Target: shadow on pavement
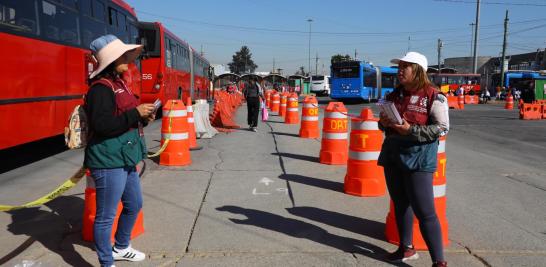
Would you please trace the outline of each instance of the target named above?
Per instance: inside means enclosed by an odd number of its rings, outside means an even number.
[[[386,227],[384,223],[353,216],[314,207],[295,207],[286,209],[290,214],[294,215],[342,229],[379,240],[385,241],[384,231]]]
[[[319,162],[319,159],[320,158],[311,156],[303,155],[288,153],[272,153],[272,155],[276,155],[278,156],[290,158],[307,161],[312,162]]]
[[[248,219],[236,219],[232,218],[229,220],[237,224],[250,225],[277,232],[296,238],[304,238],[349,253],[357,253],[375,259],[379,261],[383,261],[388,252],[381,248],[363,241],[333,234],[315,225],[302,221],[259,210],[242,208],[242,207],[228,205],[216,208],[219,211],[223,211],[246,216]]]
[[[12,216],[12,223],[7,226],[7,230],[16,235],[22,235],[30,237],[24,242],[6,255],[0,255],[0,265],[4,264],[22,253],[35,242],[39,242],[52,253],[58,254],[68,266],[94,266],[85,260],[75,249],[74,245],[76,244],[94,249],[93,243],[84,242],[81,238],[82,220],[82,212],[84,208],[84,200],[78,197],[72,196],[62,196],[46,204],[52,211],[41,210],[39,207],[10,211],[6,212]]]
[[[312,186],[325,189],[339,192],[343,192],[343,183],[339,182],[326,180],[305,176],[294,174],[283,174],[278,177],[281,179],[289,181]]]
[[[277,135],[281,135],[293,137],[299,137],[299,134],[286,133],[280,132],[269,132],[272,134]]]

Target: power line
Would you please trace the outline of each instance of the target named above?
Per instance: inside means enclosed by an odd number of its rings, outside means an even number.
[[[482,4],[491,5],[497,5],[526,6],[546,7],[546,4],[528,3],[522,3],[502,2],[493,2],[490,1],[486,2],[482,2]],[[477,1],[457,0],[435,0],[433,1],[440,2],[460,3],[471,4],[475,4],[478,2]]]

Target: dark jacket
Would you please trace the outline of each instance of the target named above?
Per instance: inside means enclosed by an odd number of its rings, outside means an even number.
[[[86,99],[86,110],[90,126],[91,138],[86,148],[85,153],[84,165],[89,168],[115,168],[135,166],[139,162],[146,156],[147,150],[144,142],[141,119],[136,107],[139,102],[135,95],[129,90],[121,80],[106,82],[96,83],[92,85],[87,94]]]

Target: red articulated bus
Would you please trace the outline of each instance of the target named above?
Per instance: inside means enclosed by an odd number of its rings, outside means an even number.
[[[0,65],[0,118],[0,150],[26,143],[58,135],[63,133],[69,116],[75,106],[82,103],[83,96],[88,90],[88,75],[95,67],[92,61],[89,45],[94,39],[107,33],[115,35],[126,43],[135,43],[138,38],[137,18],[133,9],[122,0],[0,0],[0,57],[3,61]],[[130,73],[124,77],[138,92],[140,87],[140,73],[136,64],[131,64]]]
[[[170,99],[183,99],[184,101],[189,97],[195,99],[206,98],[210,82],[208,69],[209,65],[207,61],[196,53],[187,43],[168,30],[161,22],[139,22],[140,41],[145,47],[141,63],[142,69],[142,102],[153,102],[158,98],[164,103]],[[207,67],[207,72],[202,71]]]

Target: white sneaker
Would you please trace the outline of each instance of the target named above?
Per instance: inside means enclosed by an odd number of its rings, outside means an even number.
[[[114,260],[120,260],[133,261],[135,262],[144,260],[146,258],[145,254],[129,246],[128,248],[122,249],[117,249],[114,247],[112,247],[112,252]]]

